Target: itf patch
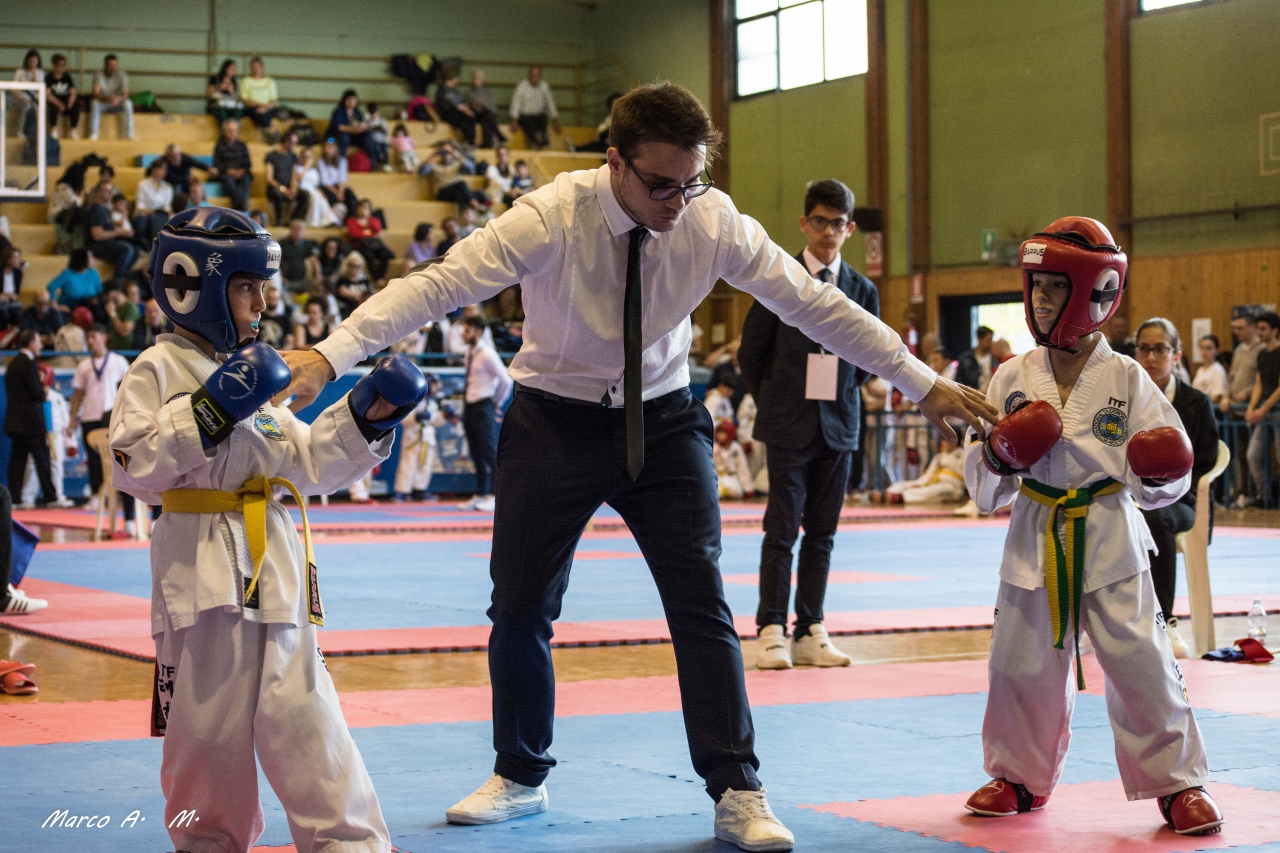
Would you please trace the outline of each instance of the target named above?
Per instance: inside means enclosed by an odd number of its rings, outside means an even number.
[[[1119,446],[1124,443],[1127,433],[1127,421],[1125,415],[1120,409],[1113,407],[1105,407],[1098,412],[1093,420],[1093,433],[1098,440],[1112,447]]]
[[[1004,410],[1005,414],[1009,414],[1017,407],[1027,400],[1026,395],[1020,391],[1013,391],[1007,398],[1004,404]]]

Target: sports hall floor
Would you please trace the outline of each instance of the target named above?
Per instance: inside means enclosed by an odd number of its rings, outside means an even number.
[[[723,567],[726,592],[740,625],[764,782],[775,810],[805,851],[1185,851],[1226,848],[1280,853],[1280,667],[1183,661],[1189,694],[1208,742],[1214,794],[1227,817],[1223,834],[1188,840],[1164,828],[1153,802],[1126,803],[1119,784],[1096,662],[1086,657],[1087,691],[1077,703],[1072,747],[1062,784],[1045,811],[1006,819],[973,819],[961,805],[983,781],[980,735],[986,684],[985,659],[1005,521],[952,519],[946,511],[850,510],[836,542],[826,621],[856,665],[836,670],[754,671],[753,619],[761,505],[726,504]],[[373,778],[398,851],[614,851],[731,851],[711,836],[712,805],[690,767],[660,603],[634,542],[614,514],[603,510],[580,544],[557,638],[558,718],[549,812],[490,827],[448,827],[443,810],[487,779],[492,767],[486,641],[488,517],[437,504],[354,506],[338,503],[312,511],[327,619],[321,640],[349,723]],[[87,513],[30,516],[44,537],[23,588],[52,602],[46,612],[0,620],[0,657],[37,663],[38,697],[0,697],[0,851],[116,853],[169,850],[158,781],[161,741],[147,737],[152,673],[147,598],[150,586],[145,542],[87,543]],[[1247,606],[1256,595],[1280,610],[1280,517],[1263,511],[1219,512],[1211,558],[1218,646],[1244,635]],[[263,779],[267,830],[257,850],[292,851],[283,812]],[[110,816],[102,828],[41,828],[51,814],[65,809],[75,816]]]

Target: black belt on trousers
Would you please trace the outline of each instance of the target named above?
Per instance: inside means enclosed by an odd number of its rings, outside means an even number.
[[[610,408],[602,402],[595,402],[562,396],[540,389],[515,383],[516,393],[525,393],[544,398],[562,404],[594,408]]]

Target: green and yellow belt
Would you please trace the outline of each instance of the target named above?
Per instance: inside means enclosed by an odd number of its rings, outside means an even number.
[[[1085,533],[1088,508],[1096,496],[1114,494],[1124,489],[1124,484],[1108,477],[1081,489],[1060,489],[1026,478],[1022,480],[1020,492],[1028,498],[1050,508],[1046,530],[1045,578],[1055,649],[1063,649],[1068,617],[1074,624],[1077,688],[1084,691],[1085,685],[1079,654],[1080,614],[1084,582]],[[1057,523],[1060,512],[1064,520],[1064,532],[1059,536]]]
[[[277,477],[269,478],[264,476],[249,480],[236,493],[213,489],[173,489],[162,492],[162,506],[165,513],[219,513],[240,512],[244,514],[246,537],[253,564],[253,575],[244,592],[244,605],[252,608],[266,549],[266,506],[274,499],[273,487],[284,487],[293,495],[301,510],[303,525],[303,535],[308,573],[307,580],[310,623],[323,626],[323,610],[318,587],[318,578],[305,500],[294,485],[288,479]]]

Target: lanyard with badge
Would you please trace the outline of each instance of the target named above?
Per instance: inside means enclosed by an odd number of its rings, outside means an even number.
[[[805,400],[834,401],[837,395],[839,357],[827,352],[824,348],[820,348],[820,352],[808,354],[807,361],[805,395]],[[829,269],[821,271],[830,275]]]

